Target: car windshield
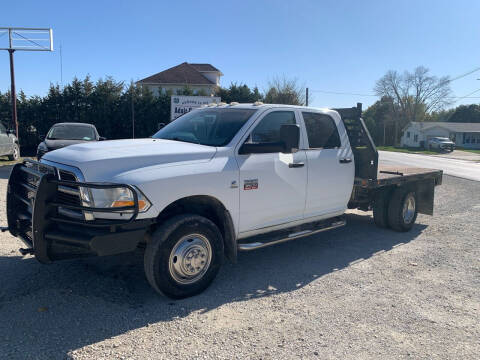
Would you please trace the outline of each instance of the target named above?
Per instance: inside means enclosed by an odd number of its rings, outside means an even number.
[[[95,133],[93,128],[88,126],[63,125],[59,125],[52,127],[47,136],[47,139],[52,140],[83,140],[88,141],[95,140]]]
[[[192,111],[178,118],[157,132],[152,138],[164,139],[195,143],[210,146],[223,146],[227,145],[246,122],[258,109],[210,108],[206,108]]]
[[[450,141],[450,140],[449,138],[441,137],[437,137],[433,139],[435,139],[435,141],[442,141],[442,142],[446,141]]]

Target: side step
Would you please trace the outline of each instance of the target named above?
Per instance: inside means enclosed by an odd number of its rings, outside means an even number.
[[[242,242],[238,244],[238,251],[249,251],[254,250],[299,238],[311,235],[324,231],[341,227],[347,224],[344,216],[339,216],[330,219],[322,220],[289,228],[258,235],[243,239],[241,239]]]

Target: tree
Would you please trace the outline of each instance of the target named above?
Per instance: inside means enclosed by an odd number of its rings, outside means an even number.
[[[413,72],[406,71],[402,74],[392,70],[388,71],[385,75],[376,82],[374,89],[375,93],[381,97],[387,97],[392,99],[392,106],[391,108],[392,118],[395,122],[397,131],[395,137],[395,142],[398,141],[399,134],[398,129],[404,128],[406,124],[412,121],[423,121],[426,115],[432,112],[439,111],[451,103],[450,98],[451,91],[449,77],[438,77],[430,75],[428,69],[422,66],[418,66]]]
[[[246,84],[237,85],[237,83],[231,83],[229,88],[218,88],[215,95],[221,97],[222,102],[231,103],[231,102],[248,103],[253,103],[262,99],[262,96],[256,86],[252,91]]]
[[[474,104],[469,105],[461,105],[457,107],[454,111],[448,118],[446,121],[451,122],[477,123],[480,123],[480,105]]]
[[[371,135],[377,145],[394,145],[394,131],[391,131],[394,126],[394,122],[392,118],[392,99],[387,97],[382,97],[382,98],[369,107],[363,112],[362,116]]]
[[[269,82],[268,86],[269,88],[266,92],[264,99],[265,103],[278,104],[305,105],[305,87],[299,84],[297,79],[287,79],[286,77],[280,78],[277,77]]]

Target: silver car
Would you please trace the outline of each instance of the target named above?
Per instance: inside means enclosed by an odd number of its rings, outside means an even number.
[[[448,138],[444,137],[433,137],[428,140],[428,148],[432,150],[435,149],[435,150],[444,151],[453,151],[455,148],[455,143]]]

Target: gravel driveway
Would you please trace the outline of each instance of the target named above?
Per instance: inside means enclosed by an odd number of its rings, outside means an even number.
[[[174,301],[158,296],[148,285],[143,275],[142,254],[90,259],[42,265],[29,256],[22,258],[17,251],[21,243],[6,233],[0,236],[0,359],[53,359],[74,358],[117,359],[234,358],[269,359],[316,358],[321,359],[404,358],[427,359],[478,359],[480,352],[480,183],[446,176],[443,185],[437,188],[435,217],[419,216],[418,223],[410,233],[397,233],[376,228],[369,213],[349,213],[347,227],[304,239],[240,255],[238,264],[225,264],[213,285],[203,294],[186,300]],[[6,180],[0,179],[0,195],[4,199]],[[5,223],[5,202],[1,202],[1,221]]]

